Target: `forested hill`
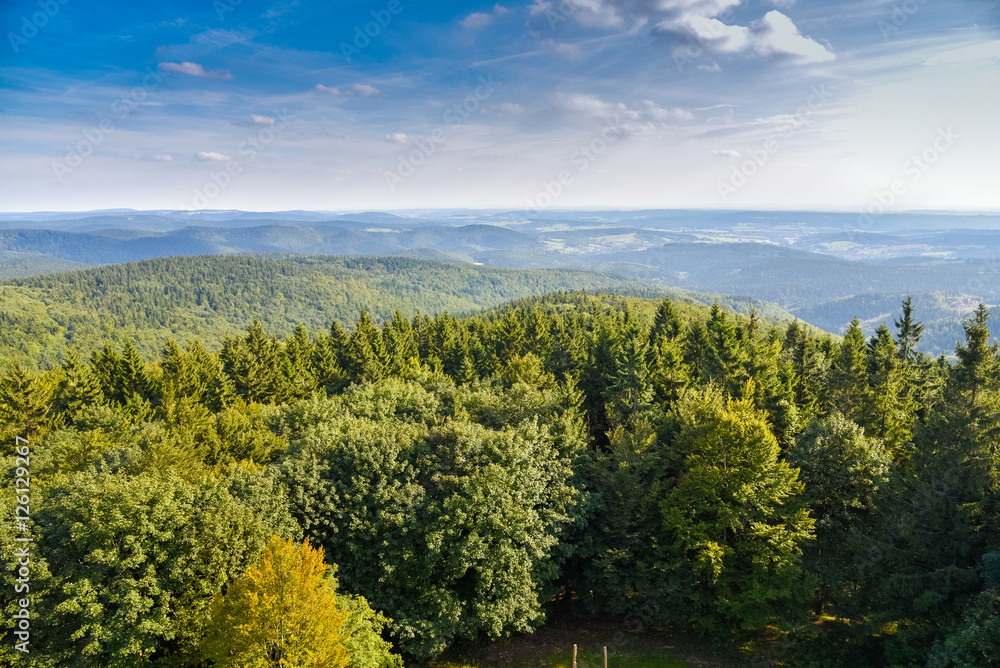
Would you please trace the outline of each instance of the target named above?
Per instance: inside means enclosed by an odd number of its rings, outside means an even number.
[[[300,322],[312,329],[327,329],[333,320],[352,324],[364,306],[378,322],[392,315],[396,309],[411,316],[415,311],[468,313],[523,297],[561,290],[615,291],[642,295],[649,290],[636,282],[588,272],[553,270],[515,270],[394,258],[314,256],[251,257],[230,255],[162,258],[8,281],[0,284],[0,358],[12,358],[45,367],[57,362],[68,345],[84,353],[106,340],[121,342],[131,338],[143,353],[156,352],[168,338],[201,339],[209,348],[218,346],[226,334],[244,329],[245,323],[256,318],[274,332],[288,333]]]
[[[283,335],[300,323],[313,330],[327,329],[334,319],[350,327],[364,307],[378,323],[389,318],[397,310],[410,317],[418,311],[467,314],[515,300],[558,291],[608,292],[643,297],[670,296],[706,305],[718,300],[722,306],[746,313],[752,308],[770,319],[792,319],[786,311],[756,300],[671,290],[639,281],[589,272],[565,270],[510,269],[392,257],[359,257],[296,255],[257,256],[229,255],[161,258],[0,282],[0,361],[14,359],[33,367],[45,368],[61,362],[68,346],[85,355],[107,340],[121,343],[129,339],[144,353],[158,352],[167,339],[199,339],[211,348],[219,346],[226,334],[242,330],[247,322],[257,318],[267,329]]]

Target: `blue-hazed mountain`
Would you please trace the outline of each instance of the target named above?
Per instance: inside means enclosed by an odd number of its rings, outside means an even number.
[[[356,212],[127,211],[117,210],[75,214],[0,214],[0,278],[41,274],[79,266],[113,264],[161,257],[249,253],[290,253],[344,255],[388,255],[526,269],[555,268],[595,271],[652,282],[666,287],[738,296],[771,302],[835,331],[844,329],[855,315],[867,325],[884,320],[885,303],[907,293],[947,293],[953,302],[1000,304],[1000,217],[988,214],[886,213],[861,226],[857,214],[826,212],[695,211],[606,211],[546,212],[535,220],[510,211]],[[931,296],[925,316],[941,335],[927,338],[922,348],[932,354],[953,349],[953,339],[962,336],[962,309],[942,308]],[[868,298],[850,299],[866,295],[881,295],[881,302]]]

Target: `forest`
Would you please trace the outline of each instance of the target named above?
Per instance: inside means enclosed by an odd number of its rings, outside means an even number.
[[[69,348],[86,353],[108,341],[120,345],[130,340],[144,356],[155,356],[169,339],[196,338],[211,349],[220,346],[226,335],[239,331],[256,318],[269,330],[284,336],[300,323],[311,329],[326,329],[333,319],[348,327],[364,308],[379,322],[392,317],[396,308],[411,318],[417,310],[467,315],[520,298],[571,289],[649,297],[665,296],[711,305],[714,301],[744,313],[755,307],[763,318],[793,318],[779,307],[749,298],[687,292],[599,273],[550,269],[512,269],[394,257],[363,257],[265,254],[261,256],[233,255],[155,258],[144,261],[0,282],[0,369],[12,359],[29,368],[44,368],[62,363]]]
[[[931,358],[917,351],[923,331],[918,304],[907,298],[893,322],[866,339],[857,320],[837,339],[795,321],[788,323],[674,300],[557,291],[458,318],[442,308],[412,316],[362,308],[349,329],[333,316],[321,326],[301,324],[283,338],[255,318],[217,344],[169,339],[152,355],[126,336],[48,365],[12,359],[0,382],[0,422],[6,479],[0,494],[4,627],[0,664],[16,666],[349,666],[387,668],[433,659],[456,643],[530,633],[553,620],[607,618],[638,627],[672,627],[767,666],[994,666],[1000,645],[1000,357],[983,304],[969,318],[953,356]],[[30,655],[14,649],[20,601],[18,537],[30,536]],[[16,509],[28,496],[31,520],[17,520]]]

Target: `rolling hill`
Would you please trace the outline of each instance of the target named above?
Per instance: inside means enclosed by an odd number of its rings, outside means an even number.
[[[314,331],[328,328],[334,318],[349,327],[365,307],[378,322],[389,317],[397,309],[409,317],[419,310],[427,312],[448,311],[459,316],[519,299],[560,291],[603,292],[657,298],[669,293],[673,298],[704,305],[718,299],[722,306],[744,313],[752,308],[771,320],[792,320],[790,313],[757,300],[671,290],[639,281],[584,271],[509,269],[396,257],[274,256],[227,255],[161,258],[28,278],[13,279],[0,283],[0,358],[39,362],[43,367],[61,362],[69,346],[84,354],[106,340],[134,339],[142,352],[155,352],[169,337],[183,341],[196,338],[215,348],[227,334],[242,330],[255,318],[272,331],[283,336],[301,322]]]

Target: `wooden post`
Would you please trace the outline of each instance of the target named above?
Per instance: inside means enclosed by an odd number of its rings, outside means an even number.
[[[608,655],[607,648],[606,646],[602,649],[604,649],[604,668],[608,668]]]
[[[573,649],[573,668],[577,668],[577,646],[578,645],[574,644]]]

